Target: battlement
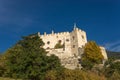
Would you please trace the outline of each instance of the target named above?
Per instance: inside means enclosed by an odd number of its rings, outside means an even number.
[[[68,32],[63,32],[53,33],[53,30],[51,34],[46,34],[46,32],[44,32],[43,36],[42,34],[41,36],[39,31],[38,34],[40,37],[45,37],[48,36],[46,37],[52,36],[56,36],[65,35],[69,35],[71,33],[67,31]]]
[[[66,31],[68,32],[62,32],[54,33],[53,29],[52,32],[49,34],[48,35],[45,31],[44,34],[41,35],[39,31],[38,34],[40,37],[44,37],[55,36],[60,36],[65,35],[63,36],[67,35],[71,35],[69,34],[76,31],[78,32],[82,34],[82,33],[85,34],[86,34],[86,32],[76,27],[77,28],[73,28],[75,29],[71,32]]]

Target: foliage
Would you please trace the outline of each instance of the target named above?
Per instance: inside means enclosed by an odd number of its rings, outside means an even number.
[[[82,60],[81,64],[82,64],[83,69],[90,70],[92,69],[95,64],[87,60]]]
[[[113,73],[112,76],[108,77],[108,80],[120,80],[120,75],[117,71]]]
[[[116,60],[116,58],[115,57],[112,57],[108,58],[108,62],[107,60],[106,62],[103,69],[104,73],[104,74],[108,80],[119,80],[120,78],[120,62]]]
[[[96,64],[102,63],[103,57],[103,55],[102,55],[100,47],[95,43],[95,42],[91,41],[87,43],[84,48],[84,53],[82,55],[82,66],[85,68],[90,69]]]
[[[57,71],[55,70],[51,70],[47,72],[45,76],[45,80],[57,80]]]
[[[60,61],[57,57],[53,55],[49,56],[46,56],[47,52],[42,48],[44,44],[42,40],[42,39],[38,38],[40,37],[36,35],[32,35],[24,37],[23,38],[23,39],[19,41],[16,45],[11,48],[6,52],[7,56],[6,67],[7,67],[6,76],[14,78],[21,78],[35,80],[44,80],[44,76],[47,71],[50,70],[59,69],[59,67],[61,67]]]
[[[0,76],[3,76],[6,70],[5,62],[6,60],[5,55],[1,54],[0,57]]]
[[[56,49],[60,48],[64,48],[64,44],[61,44],[61,42],[58,42],[55,46],[54,48]]]
[[[16,79],[8,78],[0,77],[0,80],[22,80],[20,79]]]
[[[89,72],[87,71],[88,72],[77,69],[76,70],[64,69],[64,70],[60,72],[56,71],[50,71],[46,74],[47,78],[44,80],[105,80],[105,77],[104,76],[100,76],[94,73]]]

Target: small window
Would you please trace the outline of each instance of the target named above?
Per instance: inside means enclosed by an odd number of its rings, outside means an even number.
[[[73,48],[75,48],[75,45],[73,45]]]
[[[82,47],[83,48],[84,48],[83,44]]]
[[[49,46],[50,42],[50,41],[48,41],[47,43]]]
[[[63,41],[59,40],[58,43],[61,43]]]
[[[84,36],[82,34],[82,39],[84,39]]]
[[[69,42],[69,39],[66,39],[67,42]]]
[[[73,37],[73,41],[75,39],[74,35]]]

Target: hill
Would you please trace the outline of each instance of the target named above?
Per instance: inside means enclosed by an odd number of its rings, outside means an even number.
[[[107,51],[108,57],[114,57],[118,59],[120,59],[120,52]]]

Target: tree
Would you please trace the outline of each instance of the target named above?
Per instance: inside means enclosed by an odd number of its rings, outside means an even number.
[[[60,48],[64,48],[64,44],[63,43],[62,45],[60,40],[55,46],[54,48],[56,49]]]
[[[21,78],[35,80],[44,80],[44,76],[47,71],[50,70],[59,69],[57,68],[61,67],[60,61],[57,57],[53,55],[49,56],[46,55],[47,53],[43,47],[44,44],[42,40],[38,35],[34,34],[35,35],[32,35],[24,37],[23,38],[22,40],[18,41],[18,43],[13,46],[13,47],[8,50],[6,54],[9,54],[7,55],[7,59],[6,63],[7,69],[6,76],[12,77],[15,78]]]
[[[91,41],[87,43],[84,48],[84,52],[82,56],[82,65],[85,69],[86,68],[90,69],[96,64],[102,63],[103,57],[100,47],[93,41]]]
[[[113,80],[113,77],[115,79],[116,77],[116,80],[118,80],[120,79],[120,62],[116,60],[113,58],[109,58],[108,61],[107,61],[105,66],[104,67],[104,72],[105,76],[109,78],[111,80]],[[117,78],[118,78],[119,79],[117,79]]]
[[[3,54],[0,54],[0,76],[3,76],[4,72],[6,71],[5,66],[5,58]]]

